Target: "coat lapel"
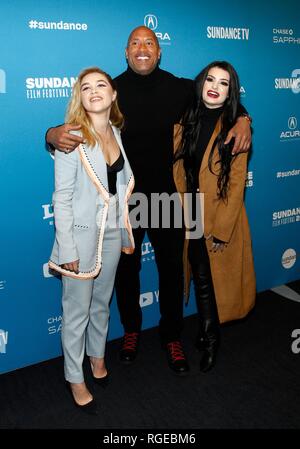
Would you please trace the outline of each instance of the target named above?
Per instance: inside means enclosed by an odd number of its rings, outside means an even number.
[[[208,162],[211,149],[216,138],[220,132],[221,128],[221,118],[219,118],[219,119],[214,130],[210,139],[207,147],[204,154],[201,165],[199,173],[199,176],[208,166]],[[213,156],[213,160],[218,156],[217,152],[215,152]]]

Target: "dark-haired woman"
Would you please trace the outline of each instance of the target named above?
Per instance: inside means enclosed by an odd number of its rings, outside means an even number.
[[[184,258],[185,264],[185,293],[188,298],[190,278],[193,278],[199,318],[199,330],[196,342],[197,348],[203,352],[200,362],[200,371],[205,372],[211,369],[215,362],[220,342],[219,323],[245,317],[255,303],[255,277],[249,227],[243,200],[245,183],[247,172],[247,153],[239,153],[233,157],[231,144],[224,144],[228,131],[236,121],[239,104],[239,81],[236,71],[228,62],[216,61],[204,68],[195,80],[196,92],[196,101],[183,120],[183,127],[175,128],[175,153],[174,178],[179,193],[191,192],[193,207],[200,198],[199,192],[204,194],[204,207],[201,212],[204,216],[204,235],[200,238],[190,238],[186,241]]]

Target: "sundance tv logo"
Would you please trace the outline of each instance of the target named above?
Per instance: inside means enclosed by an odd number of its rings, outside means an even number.
[[[2,69],[0,69],[0,93],[5,94],[6,92],[6,74],[4,70]]]
[[[228,27],[208,26],[207,29],[207,38],[210,39],[217,39],[242,40],[249,40],[250,28]]]
[[[280,141],[288,141],[295,140],[300,138],[300,132],[298,128],[298,124],[297,119],[295,116],[290,116],[288,120],[288,130],[281,131],[280,136]]]
[[[71,96],[72,88],[77,78],[75,77],[52,77],[48,78],[42,77],[30,77],[26,79],[26,95],[27,99],[31,100],[42,99],[50,99],[67,97],[67,98]]]
[[[153,14],[146,14],[144,18],[144,25],[152,30],[155,34],[161,46],[162,45],[170,45],[171,43],[171,39],[169,33],[165,31],[156,31],[158,26],[158,21],[157,17]]]

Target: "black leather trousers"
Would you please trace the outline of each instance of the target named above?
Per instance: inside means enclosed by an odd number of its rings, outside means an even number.
[[[209,259],[204,236],[200,239],[191,239],[189,242],[189,250],[188,255],[192,270],[196,301],[199,319],[199,328],[196,345],[200,350],[210,349],[215,352],[219,344],[219,320],[215,296],[211,273]]]

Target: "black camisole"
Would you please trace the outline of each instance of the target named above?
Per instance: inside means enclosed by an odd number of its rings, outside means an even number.
[[[121,152],[120,151],[120,155],[116,161],[111,165],[106,164],[107,166],[108,187],[110,194],[115,195],[116,193],[116,185],[117,173],[121,171],[123,169],[124,165],[124,158]]]

